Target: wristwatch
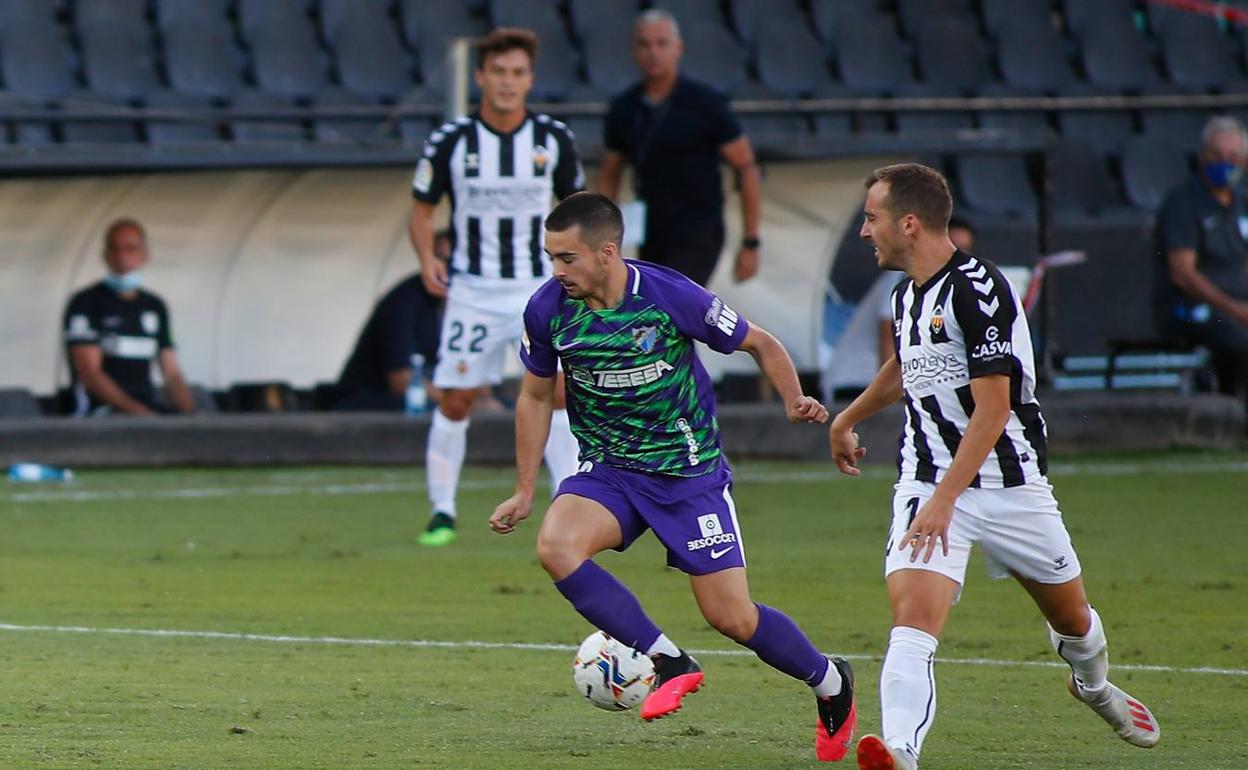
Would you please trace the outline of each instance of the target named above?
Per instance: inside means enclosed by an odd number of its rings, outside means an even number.
[[[742,248],[753,250],[759,249],[761,242],[759,237],[755,236],[756,237],[747,237],[743,238],[741,244]]]

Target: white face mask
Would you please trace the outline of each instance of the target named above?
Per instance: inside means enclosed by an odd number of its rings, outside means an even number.
[[[118,293],[132,292],[138,290],[142,284],[142,274],[140,270],[135,270],[128,273],[122,274],[109,273],[104,280],[105,284]]]

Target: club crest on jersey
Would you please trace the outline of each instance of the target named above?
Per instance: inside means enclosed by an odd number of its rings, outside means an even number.
[[[532,150],[533,176],[541,176],[545,174],[546,168],[550,160],[550,154],[546,147],[542,145],[535,145]]]
[[[938,306],[934,308],[929,325],[929,330],[930,338],[933,343],[941,343],[949,341],[948,333],[943,316],[942,308]]]
[[[657,343],[657,328],[653,326],[645,326],[632,330],[633,343],[644,353],[650,353],[654,350]]]

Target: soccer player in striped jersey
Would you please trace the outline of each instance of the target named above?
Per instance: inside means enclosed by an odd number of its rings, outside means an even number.
[[[410,236],[422,266],[421,276],[430,295],[447,298],[433,383],[444,392],[432,420],[425,457],[433,516],[419,543],[438,547],[454,540],[457,484],[464,460],[470,411],[481,386],[500,382],[507,353],[520,341],[524,303],[550,275],[542,247],[542,221],[555,197],[561,199],[585,186],[572,132],[562,123],[527,110],[526,97],[531,88],[538,40],[530,30],[499,27],[478,41],[475,79],[481,91],[480,111],[443,125],[429,136],[414,175]],[[554,487],[576,469],[577,447],[561,405],[555,413],[545,455]],[[450,196],[454,248],[449,267],[435,255],[433,209],[445,194]]]
[[[873,244],[879,267],[903,271],[909,276],[893,292],[895,357],[885,362],[869,387],[834,420],[830,428],[831,455],[842,472],[858,476],[857,461],[866,453],[853,429],[862,420],[904,397],[905,419],[885,569],[894,622],[881,675],[882,738],[868,734],[857,745],[861,770],[913,770],[935,714],[934,656],[949,610],[959,597],[972,544],[981,544],[993,578],[1014,577],[1031,596],[1048,622],[1051,642],[1073,671],[1067,684],[1072,695],[1087,704],[1133,746],[1155,746],[1161,734],[1157,721],[1145,706],[1108,681],[1107,639],[1098,613],[1088,604],[1077,558],[1047,477],[1045,424],[1034,394],[1035,378],[1029,328],[1017,294],[994,264],[956,249],[946,232],[953,202],[945,179],[936,171],[917,163],[879,168],[868,177],[862,237]]]
[[[555,274],[528,302],[521,356],[528,371],[516,406],[517,482],[515,494],[497,507],[489,522],[496,532],[508,534],[531,513],[537,467],[553,406],[556,364],[560,360],[567,375],[567,410],[582,451],[579,472],[564,480],[538,531],[538,558],[560,592],[594,627],[655,659],[656,680],[640,711],[646,721],[672,714],[704,681],[699,664],[670,640],[645,613],[634,594],[592,560],[604,549],[624,550],[649,528],[666,547],[668,564],[688,574],[695,598],[706,620],[724,635],[754,651],[764,662],[813,688],[817,704],[816,753],[821,760],[840,760],[848,750],[855,723],[852,670],[844,659],[824,657],[787,614],[751,600],[745,572],[745,550],[732,496],[732,474],[722,453],[712,386],[692,344],[698,339],[720,353],[747,350],[781,395],[790,421],[823,423],[827,410],[816,400],[802,394],[794,366],[783,346],[766,331],[747,322],[718,298],[673,269],[620,258],[623,223],[619,209],[604,195],[579,192],[560,203],[546,219],[546,246]]]

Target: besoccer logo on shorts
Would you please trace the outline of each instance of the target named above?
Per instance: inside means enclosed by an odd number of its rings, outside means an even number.
[[[717,535],[723,534],[723,530],[722,525],[717,514],[709,513],[698,517],[698,524],[703,538],[708,538]]]

